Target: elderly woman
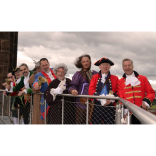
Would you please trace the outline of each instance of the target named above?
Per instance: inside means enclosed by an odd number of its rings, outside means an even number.
[[[68,94],[68,89],[70,86],[71,81],[69,78],[65,78],[65,76],[68,70],[67,66],[63,63],[61,63],[56,65],[55,64],[54,70],[53,68],[54,74],[58,77],[50,83],[47,89],[44,94],[44,98],[45,98],[47,103],[52,107],[49,108],[48,117],[48,124],[61,124],[62,122],[62,100],[61,102],[62,96],[57,96],[57,94]],[[73,100],[73,98],[69,97],[64,97],[64,116],[63,123],[66,124],[75,124],[75,107],[73,103],[71,103]]]

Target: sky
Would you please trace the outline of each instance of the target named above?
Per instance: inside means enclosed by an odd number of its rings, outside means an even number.
[[[116,75],[120,78],[123,76],[122,61],[125,58],[129,58],[133,60],[134,66],[134,70],[140,74],[146,76],[149,80],[154,89],[156,90],[156,55],[156,32],[108,32],[104,31],[98,32],[58,32],[52,31],[48,32],[44,31],[36,32],[25,32],[18,32],[18,46],[17,67],[22,63],[27,63],[30,70],[34,68],[35,64],[34,65],[33,60],[38,61],[45,56],[50,62],[50,67],[54,67],[57,63],[65,63],[68,67],[68,71],[66,76],[72,78],[71,76],[80,69],[75,67],[74,63],[77,57],[84,54],[88,54],[91,56],[92,66],[91,65],[92,70],[99,71],[99,67],[94,65],[95,62],[103,57],[108,58],[116,64],[110,68],[111,74]]]

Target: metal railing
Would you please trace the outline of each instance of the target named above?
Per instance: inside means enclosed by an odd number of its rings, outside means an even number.
[[[128,111],[128,114],[126,118],[126,124],[130,124],[130,110],[136,118],[143,124],[156,124],[156,116],[149,112],[144,110],[145,109],[140,108],[132,103],[126,100],[119,97],[105,96],[96,96],[84,95],[80,95],[74,96],[70,94],[61,94],[56,96],[62,96],[62,124],[64,124],[64,101],[65,103],[64,97],[82,97],[87,98],[86,107],[86,124],[89,124],[89,108],[90,102],[89,104],[89,99],[103,99],[118,100],[123,103],[122,107],[121,104],[116,105],[115,120],[115,124],[123,124],[122,121],[122,120],[124,117],[124,109],[123,105],[127,107]],[[3,94],[0,107],[2,108],[1,111],[2,109],[1,117],[1,121],[4,121],[4,103],[5,99]],[[30,114],[29,118],[30,120],[30,125],[32,122],[31,123],[33,115],[33,113],[32,115],[33,109],[32,98],[31,96],[30,109]],[[11,120],[10,115],[10,110],[9,108],[9,113],[7,114],[9,119],[10,119],[10,123],[12,123]],[[46,121],[47,115],[45,110],[45,117],[44,124],[48,123]],[[36,94],[43,94],[41,93],[33,93]],[[10,101],[12,100],[9,100],[9,104],[10,106]],[[19,117],[19,111],[18,113],[18,119]],[[46,101],[45,99],[44,102],[46,104]],[[0,91],[4,91],[5,90],[0,90]],[[45,104],[45,109],[46,107],[46,105]]]

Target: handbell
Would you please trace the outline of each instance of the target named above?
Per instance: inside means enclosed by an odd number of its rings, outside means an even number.
[[[9,84],[13,81],[10,79],[5,79],[5,80],[7,83],[7,85],[11,85]]]
[[[38,78],[39,82],[38,80],[38,85],[40,86],[47,81],[44,77],[40,76]]]
[[[109,95],[113,95],[114,93],[111,89],[109,92]]]

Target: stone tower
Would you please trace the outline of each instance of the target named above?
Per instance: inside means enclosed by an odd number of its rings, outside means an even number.
[[[3,81],[4,83],[8,72],[12,72],[12,70],[16,67],[17,63],[17,52],[18,36],[18,32],[0,32],[0,89],[4,89],[4,87],[2,85]]]

